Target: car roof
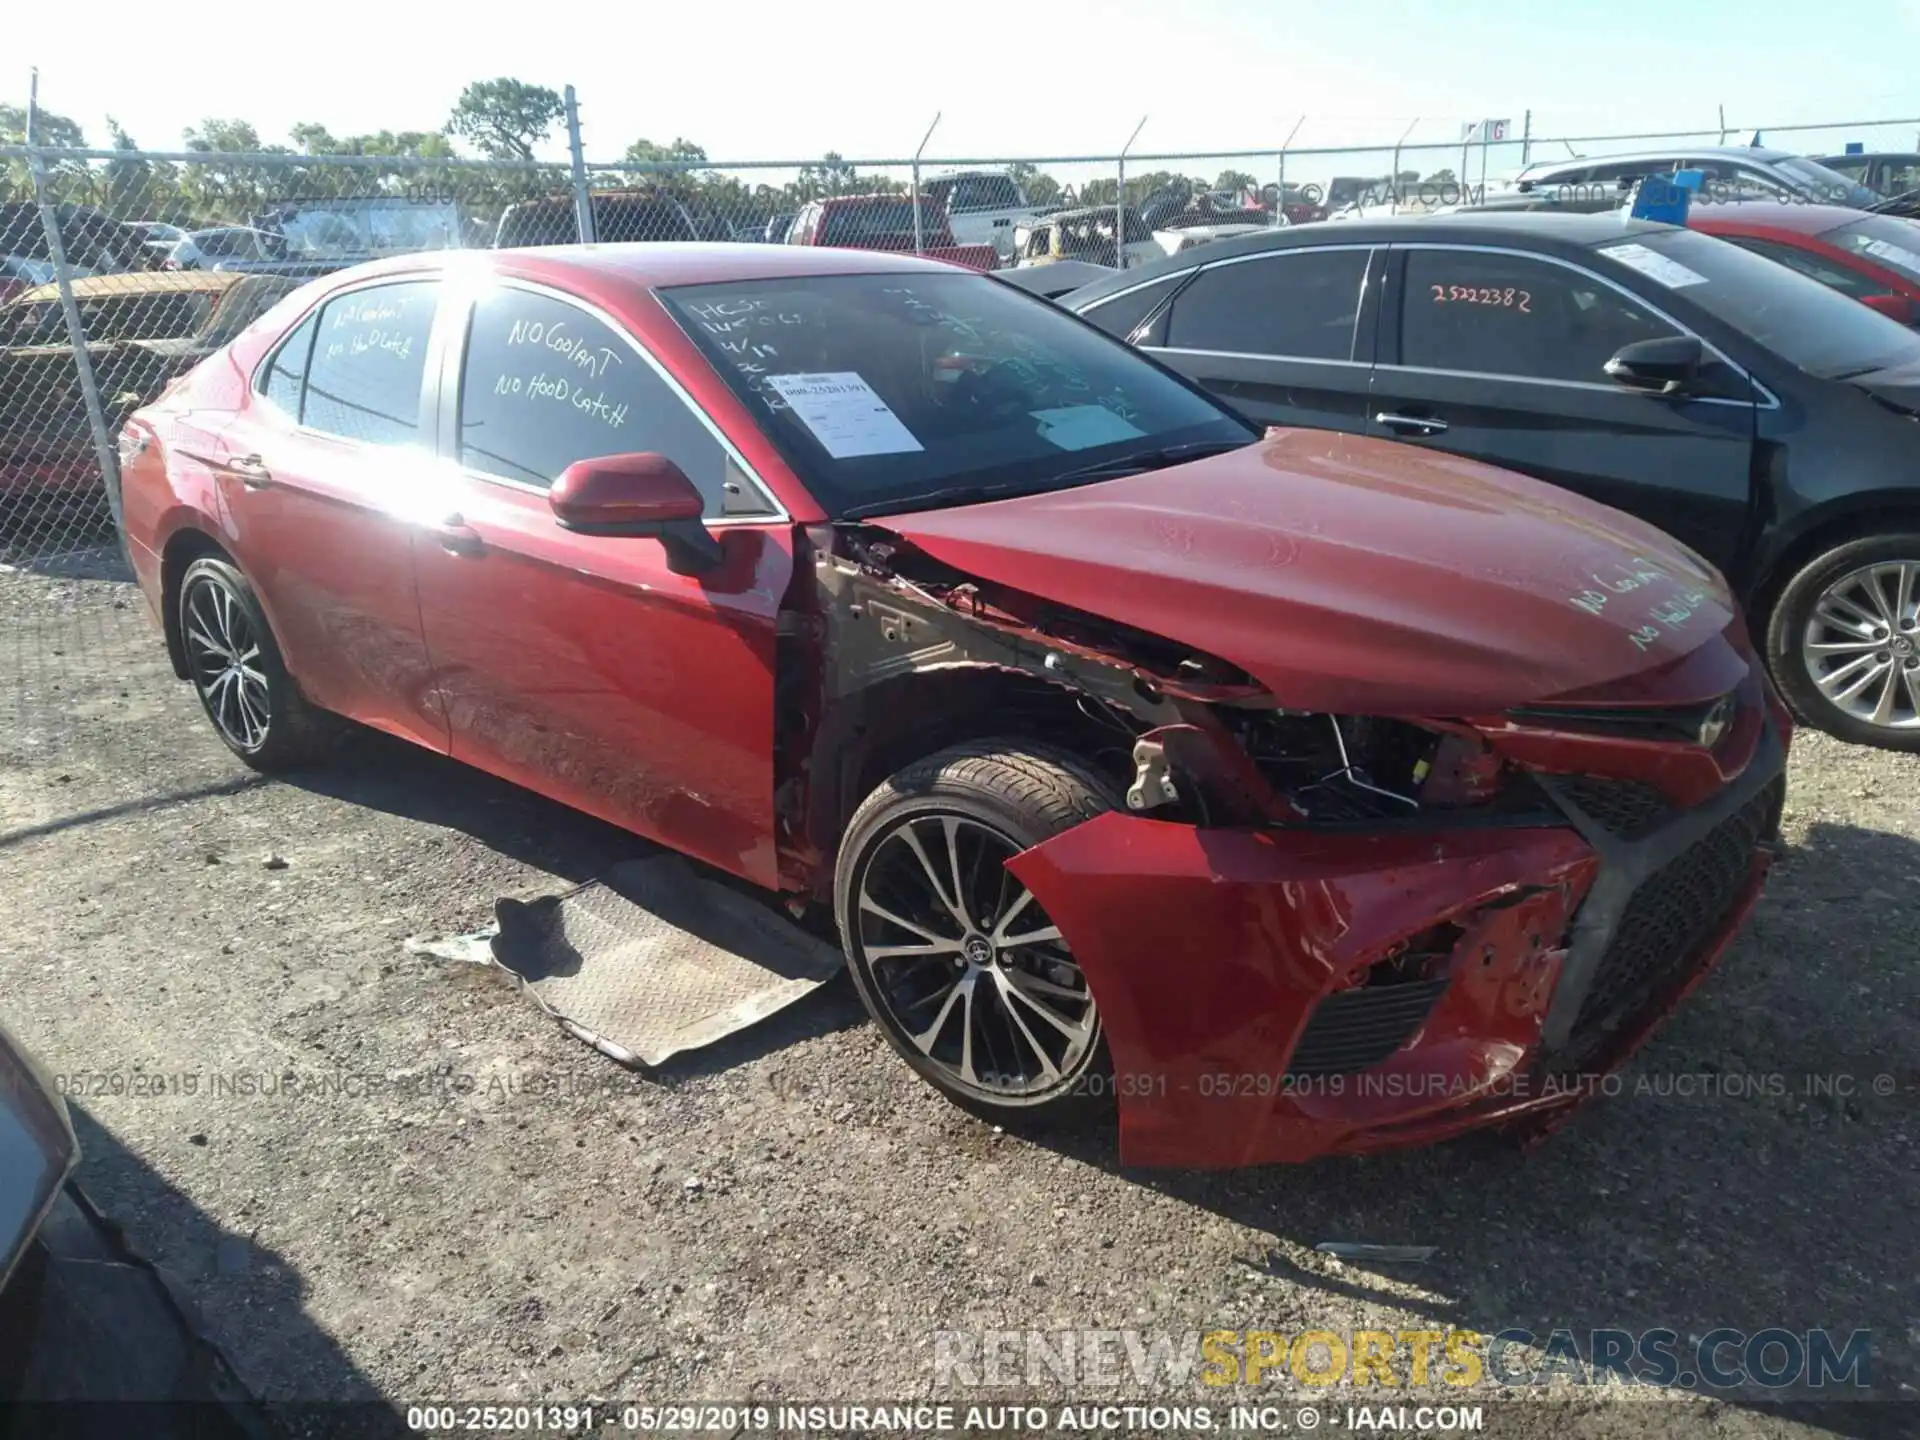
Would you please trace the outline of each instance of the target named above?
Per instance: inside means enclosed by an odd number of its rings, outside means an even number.
[[[1582,156],[1529,165],[1523,173],[1528,175],[1549,173],[1565,169],[1589,168],[1595,165],[1685,159],[1745,159],[1766,162],[1795,158],[1795,152],[1764,147],[1702,145]]]
[[[1912,160],[1920,160],[1920,151],[1904,150],[1879,150],[1859,152],[1848,154],[1843,153],[1812,157],[1818,163],[1830,165],[1834,162],[1884,160],[1889,159]]]
[[[1818,235],[1862,218],[1862,210],[1840,206],[1742,200],[1723,204],[1703,205],[1689,211],[1689,226],[1706,229],[1713,222],[1722,222],[1731,227],[1758,227],[1810,235]]]
[[[1676,227],[1622,217],[1615,210],[1596,214],[1553,212],[1467,212],[1410,217],[1318,222],[1314,224],[1262,229],[1258,232],[1221,239],[1181,254],[1120,272],[1068,297],[1076,304],[1205,265],[1269,251],[1427,241],[1491,244],[1510,243],[1541,250],[1580,250],[1608,241],[1673,231]]]
[[[730,242],[637,242],[414,253],[365,263],[328,277],[334,281],[475,267],[561,283],[572,277],[586,283],[610,280],[648,288],[733,281],[831,275],[874,274],[952,275],[960,271],[951,264],[906,254],[840,248]]]

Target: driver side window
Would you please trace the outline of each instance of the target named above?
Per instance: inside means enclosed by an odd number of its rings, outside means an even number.
[[[1400,364],[1409,367],[1596,384],[1608,383],[1603,366],[1621,347],[1638,341],[1674,336],[1679,332],[1626,294],[1581,271],[1531,257],[1496,251],[1417,249],[1408,254],[1405,274]]]
[[[617,454],[652,451],[675,461],[701,494],[708,519],[772,513],[772,507],[715,434],[624,334],[577,306],[549,294],[498,286],[474,304],[463,365],[459,410],[460,461],[467,470],[545,490],[572,462]]]

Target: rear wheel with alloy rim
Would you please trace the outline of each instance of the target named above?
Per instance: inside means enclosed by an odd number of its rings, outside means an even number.
[[[1848,741],[1904,750],[1920,750],[1920,533],[1859,538],[1824,553],[1797,573],[1783,590],[1768,627],[1768,655],[1777,683],[1793,709],[1807,723]]]
[[[1108,1105],[1107,1060],[1097,1004],[1066,940],[1036,897],[1004,867],[1012,856],[1114,806],[1105,785],[1070,756],[1006,741],[956,747],[907,768],[880,786],[856,811],[842,844],[836,879],[836,911],[851,970],[865,1005],[890,1042],[915,1070],[963,1108],[1006,1125],[1060,1124],[1091,1119]]]
[[[307,703],[292,680],[251,586],[235,566],[221,558],[207,557],[194,561],[183,574],[178,591],[178,624],[190,679],[217,734],[247,764],[264,772],[288,769],[316,760],[334,736],[330,717]]]

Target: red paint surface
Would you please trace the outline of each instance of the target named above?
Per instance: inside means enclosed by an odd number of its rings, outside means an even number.
[[[1863,277],[1872,283],[1920,305],[1920,284],[1913,277],[1877,262],[1874,257],[1823,240],[1825,233],[1863,218],[1860,211],[1836,206],[1744,201],[1722,205],[1693,207],[1687,218],[1688,228],[1723,237],[1743,236],[1791,247]],[[1914,240],[1906,247],[1920,253],[1920,225],[1913,225]]]
[[[1259,445],[1210,459],[1073,490],[886,518],[879,522],[954,568],[1188,644],[1242,667],[1291,708],[1350,714],[1463,714],[1543,701],[1624,681],[1716,642],[1736,613],[1725,587],[1650,526],[1542,483],[1472,461],[1384,441],[1327,432],[1280,429]],[[1704,596],[1685,621],[1640,648],[1631,637],[1650,609],[1690,589]],[[1633,578],[1644,558],[1663,575],[1624,593],[1604,588]],[[1606,596],[1593,614],[1573,602],[1589,593]]]

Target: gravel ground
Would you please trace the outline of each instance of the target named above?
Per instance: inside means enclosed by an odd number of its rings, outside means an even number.
[[[1744,1400],[1562,1394],[1497,1407],[1505,1431],[1536,1436],[1910,1434],[1918,1430],[1914,1017],[1920,1014],[1920,761],[1803,736],[1795,749],[1783,865],[1738,948],[1636,1061],[1625,1094],[1597,1103],[1528,1154],[1473,1140],[1421,1153],[1222,1175],[1122,1171],[1104,1139],[1045,1146],[1000,1135],[942,1102],[889,1053],[842,979],[761,1028],[642,1078],[570,1039],[491,971],[405,955],[403,937],[483,924],[497,895],[550,893],[646,849],[640,841],[438,758],[368,735],[326,772],[292,782],[260,781],[230,759],[170,671],[139,596],[111,580],[0,572],[0,773],[0,1014],[53,1071],[95,1077],[75,1111],[87,1150],[81,1182],[142,1248],[182,1278],[245,1380],[267,1399],[900,1398],[934,1394],[934,1331],[1002,1329],[1574,1328],[1872,1329],[1874,1402],[1796,1420]],[[1328,1238],[1438,1246],[1418,1270],[1345,1266],[1311,1250]],[[1777,1094],[1632,1094],[1635,1078],[1784,1076]],[[1288,1393],[1205,1391],[1190,1382],[1177,1395],[1220,1403]],[[1850,1076],[1855,1094],[1807,1094],[1806,1076]]]

